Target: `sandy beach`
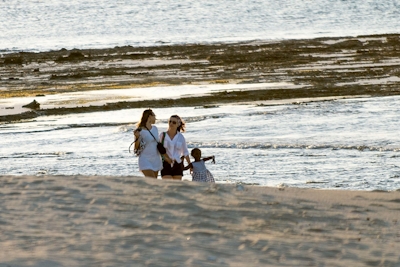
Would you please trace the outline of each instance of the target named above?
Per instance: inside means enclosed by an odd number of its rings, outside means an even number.
[[[247,185],[217,184],[206,184],[186,181],[182,182],[155,180],[138,177],[74,176],[3,176],[0,180],[0,192],[2,201],[0,220],[0,266],[251,266],[400,266],[400,234],[399,214],[400,192],[373,192],[260,187]]]
[[[319,99],[341,97],[363,97],[396,95],[400,93],[400,68],[399,51],[400,39],[398,34],[353,37],[308,39],[304,40],[288,40],[277,42],[249,42],[225,44],[196,44],[150,47],[116,47],[108,49],[66,50],[32,53],[23,52],[3,55],[0,59],[0,99],[9,99],[26,96],[26,103],[0,103],[0,122],[13,121],[47,115],[114,110],[130,108],[217,105],[226,103],[255,102],[290,99],[295,103],[299,99]],[[255,90],[228,90],[216,92],[206,95],[156,100],[126,100],[123,96],[95,101],[89,97],[68,103],[60,101],[52,108],[23,109],[22,106],[28,104],[34,99],[40,104],[40,97],[56,94],[116,89],[148,88],[156,86],[218,84],[254,84],[257,83],[282,83],[286,85],[272,90],[268,87]]]

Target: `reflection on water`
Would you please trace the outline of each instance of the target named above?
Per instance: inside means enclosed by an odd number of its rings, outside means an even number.
[[[299,104],[287,104],[270,106],[256,105],[227,105],[211,108],[199,108],[191,107],[154,109],[158,119],[157,125],[161,131],[166,130],[168,117],[173,114],[180,114],[187,122],[187,131],[185,135],[190,149],[194,147],[201,147],[204,156],[215,155],[217,164],[206,163],[218,182],[239,182],[273,186],[281,185],[320,188],[362,189],[369,190],[376,189],[391,190],[400,188],[400,142],[398,116],[400,107],[398,105],[399,97],[376,98],[328,101]],[[132,140],[132,131],[134,124],[140,117],[142,110],[133,109],[127,110],[71,115],[40,117],[32,121],[20,123],[0,125],[0,174],[24,175],[29,174],[60,174],[71,175],[75,174],[100,175],[139,175],[136,157],[128,153],[128,147]],[[184,178],[189,180],[190,176],[187,171]]]
[[[129,45],[136,46],[149,46],[182,43],[226,42],[256,40],[303,39],[330,36],[352,36],[372,34],[382,34],[398,32],[400,25],[399,15],[400,7],[397,1],[370,0],[366,1],[349,0],[343,1],[319,0],[307,1],[285,0],[280,1],[272,0],[256,1],[252,0],[230,1],[191,0],[183,1],[163,0],[165,1],[151,0],[121,1],[107,0],[66,1],[60,0],[45,1],[28,0],[15,0],[11,1],[2,1],[0,12],[0,51],[36,51],[81,48],[97,48]]]
[[[278,83],[266,83],[244,84],[218,84],[196,85],[165,86],[147,87],[143,88],[121,89],[99,90],[74,92],[55,94],[51,94],[39,97],[17,97],[0,99],[0,115],[14,114],[18,114],[23,112],[30,111],[30,109],[21,107],[36,100],[42,109],[49,109],[62,107],[101,106],[107,103],[113,103],[123,101],[137,101],[153,99],[169,99],[196,96],[200,96],[223,91],[238,91],[268,89],[293,89],[303,87],[292,83],[282,82]]]

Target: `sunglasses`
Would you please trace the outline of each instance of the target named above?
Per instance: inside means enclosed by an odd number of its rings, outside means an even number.
[[[175,125],[176,124],[178,123],[175,121],[171,121],[170,119],[169,123],[171,123]]]

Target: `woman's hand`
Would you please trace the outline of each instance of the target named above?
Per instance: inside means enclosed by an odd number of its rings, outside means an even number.
[[[187,160],[188,165],[190,165],[190,173],[191,175],[193,171],[193,167],[190,160],[190,158],[187,154],[187,156],[185,156],[186,162]]]
[[[170,164],[172,164],[174,161],[167,155],[169,154],[165,154],[163,155],[164,157],[164,161],[165,161]]]

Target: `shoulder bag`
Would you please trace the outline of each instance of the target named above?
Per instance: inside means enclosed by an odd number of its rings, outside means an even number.
[[[157,143],[157,149],[161,155],[166,154],[166,150],[162,143],[158,142],[157,140],[148,128],[146,126],[146,128],[156,141]]]

